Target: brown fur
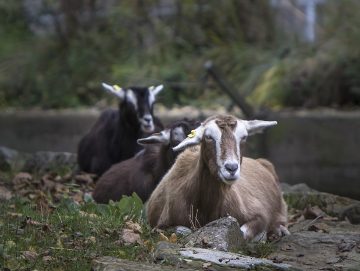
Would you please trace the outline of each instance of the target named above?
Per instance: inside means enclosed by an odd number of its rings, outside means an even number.
[[[286,228],[287,218],[287,207],[282,197],[280,189],[275,176],[268,166],[271,162],[264,163],[261,159],[260,161],[245,157],[242,160],[240,171],[240,179],[229,185],[222,182],[216,175],[214,148],[210,147],[204,138],[200,146],[189,148],[179,155],[174,165],[164,177],[149,199],[147,210],[148,221],[152,227],[163,228],[179,225],[190,226],[199,224],[203,225],[218,218],[230,215],[236,218],[240,225],[246,224],[249,228],[249,239],[262,231],[277,232],[281,225]]]
[[[100,177],[93,192],[93,197],[96,202],[101,203],[108,203],[110,200],[117,201],[121,199],[123,195],[130,195],[135,192],[142,200],[144,203],[148,198],[158,183],[168,170],[173,164],[178,153],[175,153],[171,148],[179,143],[178,139],[174,139],[171,134],[170,143],[162,144],[147,145],[144,150],[128,160],[115,164]],[[168,128],[171,132],[177,128],[182,128],[184,134],[181,140],[197,125],[197,122],[185,119],[184,120],[173,122]]]
[[[255,160],[259,161],[258,162],[268,170],[269,170],[276,180],[278,182],[279,182],[279,178],[276,172],[274,165],[268,160],[263,158],[260,158]]]

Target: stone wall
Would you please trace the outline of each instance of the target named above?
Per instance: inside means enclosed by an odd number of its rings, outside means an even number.
[[[303,182],[307,183],[314,188],[323,191],[346,196],[360,198],[360,149],[359,145],[360,133],[360,111],[350,112],[322,111],[312,112],[302,111],[304,112],[285,112],[274,114],[268,118],[278,120],[279,124],[276,128],[269,130],[266,136],[267,157],[275,164],[278,169],[281,180],[293,184]]]
[[[262,156],[266,157],[274,163],[278,171],[281,181],[293,184],[303,182],[318,190],[352,197],[360,199],[360,149],[358,142],[360,135],[360,111],[350,112],[324,111],[307,112],[282,112],[274,113],[267,119],[279,121],[278,126],[268,130],[264,135],[249,139],[249,156],[255,157]],[[76,146],[81,137],[91,126],[99,114],[97,110],[76,111],[72,110],[66,111],[0,112],[0,144],[8,147],[27,152],[42,151],[59,151],[76,152]],[[161,111],[157,114],[166,122],[184,116],[191,117],[201,116],[201,112],[188,108],[184,110]],[[207,110],[202,117],[215,113]]]

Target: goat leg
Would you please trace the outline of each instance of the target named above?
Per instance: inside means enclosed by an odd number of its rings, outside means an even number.
[[[265,219],[259,215],[252,220],[242,225],[240,228],[241,231],[245,240],[252,240],[255,236],[260,235],[261,235],[262,232],[265,232]]]

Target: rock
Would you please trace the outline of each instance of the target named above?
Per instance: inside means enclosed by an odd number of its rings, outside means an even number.
[[[315,222],[312,220],[306,220],[291,227],[290,230],[292,234],[284,237],[275,244],[275,251],[267,257],[278,262],[289,264],[302,270],[360,270],[360,255],[359,251],[360,245],[360,226],[351,224],[345,221],[338,222],[321,220]],[[326,230],[314,231],[314,228],[326,228]]]
[[[65,152],[48,152],[40,151],[33,154],[26,162],[22,170],[27,172],[31,172],[44,173],[50,171],[55,171],[59,172],[61,170],[69,170],[74,171],[77,167],[77,161],[76,154]]]
[[[178,226],[176,227],[175,227],[174,231],[176,235],[185,237],[186,236],[190,235],[192,232],[193,231],[189,228],[184,226]]]
[[[341,219],[345,219],[349,220],[350,223],[355,224],[360,224],[360,204],[353,204],[344,209],[341,213],[340,216]]]
[[[218,271],[227,270],[297,270],[286,264],[278,264],[266,259],[255,258],[234,253],[220,251],[212,249],[195,248],[193,247],[182,248],[177,245],[164,242],[159,242],[154,254],[156,261],[164,261],[173,265],[185,264],[188,266],[201,270],[204,263],[211,263],[212,270],[220,270]]]
[[[322,192],[317,191],[310,188],[304,184],[299,184],[292,186],[288,184],[282,183],[283,196],[289,207],[292,208],[303,210],[311,206],[318,206],[322,210],[328,215],[336,217],[343,219],[348,218],[350,222],[355,223],[360,223],[360,201],[344,197]]]
[[[185,246],[190,247],[194,247],[211,248],[222,251],[237,251],[243,246],[245,242],[242,236],[239,225],[236,219],[230,216],[210,222],[195,232],[187,236],[184,240]]]
[[[5,172],[12,171],[22,166],[23,166],[24,162],[26,159],[26,154],[19,153],[18,151],[2,146],[0,146],[0,170]]]
[[[159,271],[175,271],[177,270],[188,271],[191,269],[182,269],[184,268],[179,269],[172,266],[166,266],[146,263],[136,262],[131,261],[107,256],[108,257],[102,257],[92,260],[92,271]]]

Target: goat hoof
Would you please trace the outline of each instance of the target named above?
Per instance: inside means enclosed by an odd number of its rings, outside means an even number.
[[[286,226],[282,225],[280,225],[277,229],[277,235],[280,237],[290,235],[290,233]]]

